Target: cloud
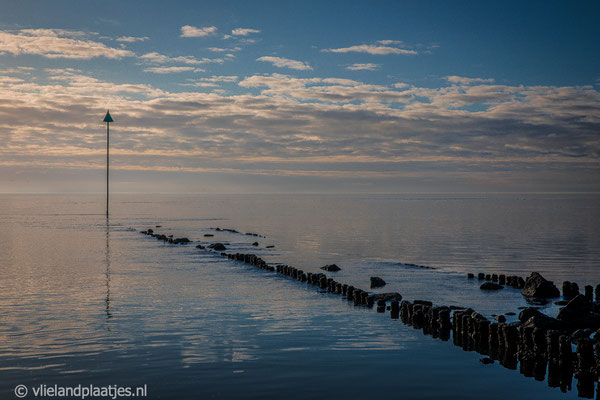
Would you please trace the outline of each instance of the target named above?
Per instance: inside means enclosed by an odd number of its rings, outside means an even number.
[[[119,59],[125,57],[131,57],[135,55],[133,52],[123,49],[111,48],[100,42],[81,39],[87,34],[83,32],[61,30],[59,29],[24,29],[16,32],[8,31],[0,31],[0,53],[7,53],[15,55],[25,54],[42,56],[48,58],[81,59],[89,59],[102,57],[112,59]]]
[[[351,182],[362,184],[378,183],[382,189],[426,182],[446,184],[449,189],[486,182],[486,189],[598,189],[600,146],[596,135],[600,128],[600,92],[592,87],[519,86],[480,84],[461,86],[453,84],[436,88],[395,85],[374,85],[356,80],[327,77],[300,78],[290,75],[212,76],[198,79],[199,84],[239,83],[235,94],[197,91],[169,92],[144,84],[120,84],[94,78],[74,69],[49,69],[45,80],[20,79],[16,71],[0,72],[0,156],[3,182],[18,171],[30,170],[58,176],[79,171],[102,171],[105,160],[105,139],[101,119],[106,108],[110,108],[116,122],[111,140],[114,170],[122,177],[130,171],[143,171],[155,187],[157,181],[171,182],[188,173],[184,187],[201,175],[203,183],[211,179],[244,181],[253,177],[276,180],[313,183]]]
[[[343,53],[355,52],[360,53],[366,53],[374,55],[387,55],[391,54],[406,55],[414,55],[419,54],[414,50],[410,50],[393,47],[385,46],[368,45],[357,45],[344,48],[330,49],[325,49],[321,50],[322,52]]]
[[[170,57],[156,52],[152,52],[141,55],[139,58],[143,60],[148,62],[164,64],[165,63],[180,63],[192,65],[202,64],[209,63],[222,63],[225,61],[219,58],[215,59],[206,58],[198,59],[194,57],[190,56],[184,56]]]
[[[240,51],[241,49],[240,47],[226,48],[225,48],[210,47],[206,49],[213,52],[231,52]]]
[[[120,42],[131,43],[137,42],[144,41],[149,39],[149,37],[137,37],[127,36],[123,36],[116,39],[115,40]]]
[[[397,40],[380,40],[376,42],[383,45],[401,45],[405,44],[401,41]]]
[[[210,77],[197,79],[193,82],[188,84],[184,84],[185,86],[206,87],[218,87],[220,83],[234,83],[239,79],[238,76],[218,76],[214,75]]]
[[[446,76],[445,78],[448,82],[452,83],[465,85],[469,85],[477,83],[493,83],[495,79],[491,78],[486,78],[488,79],[480,78],[469,78],[457,76]]]
[[[288,68],[298,70],[312,70],[312,67],[307,63],[300,61],[293,60],[280,57],[264,56],[257,59],[257,61],[269,62],[273,64],[274,66],[284,68]]]
[[[380,65],[379,64],[367,63],[356,63],[346,67],[346,69],[355,71],[360,70],[364,70],[373,71],[379,69]]]
[[[145,72],[149,72],[159,74],[181,73],[182,72],[204,72],[204,70],[199,68],[191,67],[182,67],[172,66],[170,67],[150,67],[143,70]]]
[[[253,33],[258,33],[262,32],[259,30],[248,28],[238,28],[232,30],[231,34],[237,36],[246,36]]]
[[[181,27],[181,37],[206,37],[217,33],[217,28],[214,26],[199,28],[190,25],[186,25]]]

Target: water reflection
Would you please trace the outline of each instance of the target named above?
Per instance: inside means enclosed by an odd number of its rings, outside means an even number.
[[[110,310],[110,303],[111,299],[110,286],[111,277],[110,274],[111,270],[110,247],[110,228],[108,218],[106,224],[106,236],[105,259],[105,263],[106,267],[105,272],[106,294],[105,302],[106,324],[106,328],[109,332],[111,329],[109,322],[112,317],[112,314]]]
[[[596,394],[596,399],[600,398],[600,383],[596,385],[599,371],[595,369],[594,351],[591,339],[581,339],[577,341],[577,351],[573,352],[569,337],[559,332],[520,325],[516,323],[492,323],[471,309],[462,309],[454,311],[451,319],[448,307],[435,307],[402,301],[400,314],[402,322],[422,331],[427,335],[447,341],[451,334],[453,344],[468,352],[472,351],[490,357],[480,360],[485,363],[491,363],[495,360],[506,369],[518,370],[522,375],[543,382],[547,378],[548,387],[559,388],[564,393],[571,390],[573,377],[577,379],[577,393],[579,397],[592,399]]]

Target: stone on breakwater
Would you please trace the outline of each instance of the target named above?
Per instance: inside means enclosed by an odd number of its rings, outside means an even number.
[[[498,290],[503,289],[503,286],[493,282],[484,282],[480,287],[481,290],[487,290],[489,291],[494,290]]]
[[[208,246],[208,247],[216,251],[225,251],[226,249],[226,247],[221,243],[213,243]]]
[[[332,265],[326,265],[320,268],[321,269],[330,272],[336,272],[341,270],[342,269],[335,264],[330,264]]]
[[[536,272],[532,272],[530,276],[528,277],[521,294],[528,297],[543,298],[552,298],[559,297],[560,293],[559,289],[555,286],[553,282],[547,280],[540,274]]]
[[[371,288],[375,288],[382,287],[386,285],[386,283],[382,278],[378,277],[370,277],[370,286]]]
[[[570,326],[571,329],[582,328],[600,328],[600,314],[593,303],[587,300],[584,295],[580,294],[574,298],[563,308],[558,312],[557,319],[566,323]]]
[[[587,300],[591,302],[593,302],[593,286],[589,285],[586,285],[584,288],[584,295]]]
[[[376,301],[382,300],[385,301],[383,302],[396,300],[397,301],[402,301],[402,297],[399,293],[395,292],[390,292],[388,293],[384,293],[372,294],[371,297]]]
[[[506,276],[502,274],[501,273],[498,277],[498,283],[501,285],[505,285],[506,283]]]

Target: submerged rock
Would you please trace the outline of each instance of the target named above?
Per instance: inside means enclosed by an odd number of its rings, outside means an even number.
[[[326,265],[320,268],[321,269],[330,272],[336,272],[341,270],[342,269],[335,264],[330,264],[332,265]]]
[[[208,247],[216,251],[222,251],[226,250],[226,247],[221,243],[212,243],[214,244],[210,244]]]
[[[422,300],[414,300],[413,303],[415,305],[423,305],[431,307],[434,304],[430,301]]]
[[[503,286],[493,282],[484,282],[480,287],[481,290],[499,290],[504,288]]]
[[[488,357],[484,357],[486,358],[481,358],[479,361],[484,364],[486,365],[491,364],[495,363],[494,362],[494,360]]]
[[[567,328],[567,325],[561,321],[541,313],[537,308],[529,307],[519,313],[518,319],[522,322],[524,326],[531,326],[537,328],[548,330],[550,329],[555,330],[563,330]]]
[[[563,308],[558,312],[557,319],[564,322],[574,329],[579,328],[600,328],[600,313],[593,303],[587,300],[584,295],[580,294],[574,298]]]
[[[555,286],[553,282],[549,281],[542,277],[542,275],[536,272],[532,272],[530,276],[527,279],[521,294],[528,297],[543,298],[552,298],[559,297],[560,293],[559,289]]]
[[[259,246],[259,243],[258,242],[254,242],[253,241],[252,246]]]
[[[402,300],[402,296],[399,293],[395,292],[388,292],[390,293],[385,293],[373,294],[369,296],[374,299],[375,302],[379,302],[380,300],[384,302],[391,301],[398,301],[398,302]]]

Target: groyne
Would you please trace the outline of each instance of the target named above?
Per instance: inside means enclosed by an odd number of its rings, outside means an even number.
[[[471,308],[438,305],[426,300],[405,301],[400,293],[372,293],[367,290],[334,279],[321,272],[310,272],[285,264],[271,264],[254,254],[230,253],[221,242],[205,246],[201,244],[196,248],[260,269],[286,277],[300,284],[311,285],[323,292],[340,297],[357,307],[373,309],[384,315],[388,312],[391,319],[399,320],[428,336],[452,343],[468,352],[474,352],[484,356],[480,361],[485,364],[498,363],[505,368],[519,371],[522,375],[541,381],[547,380],[547,384],[564,392],[572,390],[573,377],[577,379],[578,396],[585,398],[600,398],[600,331],[584,325],[596,323],[596,313],[600,318],[600,286],[585,286],[583,294],[579,293],[578,284],[565,281],[562,286],[564,309],[567,318],[557,319],[546,316],[534,307],[526,308],[520,312],[518,321],[507,323],[504,318],[493,322]],[[534,273],[527,279],[514,275],[477,273],[477,279],[526,291],[536,284],[535,290],[554,290],[552,282],[545,281],[539,274]],[[189,239],[156,234],[151,228],[141,233],[174,245],[182,245],[192,243]],[[475,274],[469,273],[467,279],[475,279]]]

